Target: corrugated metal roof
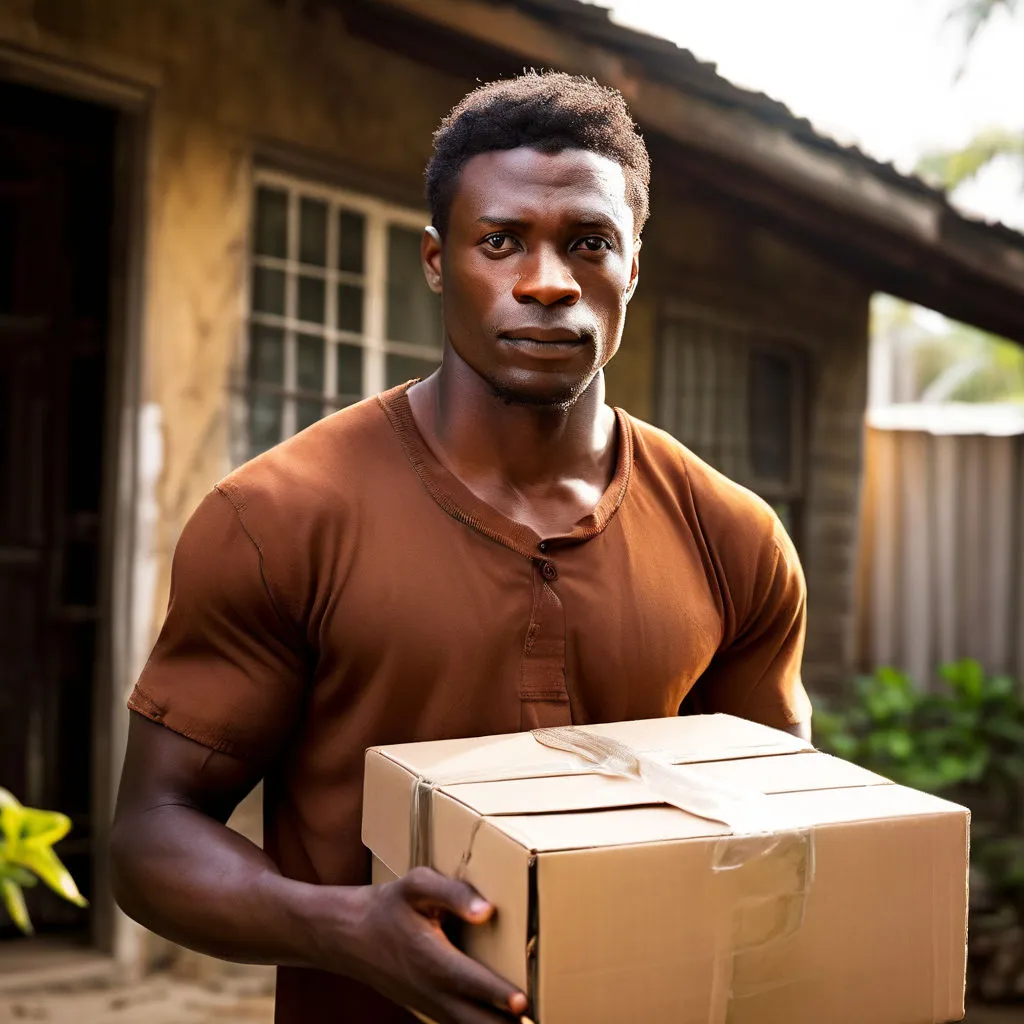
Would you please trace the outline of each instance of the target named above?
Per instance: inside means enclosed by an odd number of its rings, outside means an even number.
[[[831,153],[865,169],[878,179],[912,193],[929,196],[943,203],[952,215],[985,228],[1012,245],[1024,249],[1024,235],[1004,224],[965,214],[950,203],[948,195],[917,176],[901,172],[891,163],[878,160],[855,145],[845,145],[818,131],[808,119],[796,115],[783,103],[761,92],[737,86],[718,73],[716,64],[699,59],[690,51],[666,39],[617,24],[608,9],[578,0],[488,0],[495,5],[515,7],[537,19],[557,26],[560,30],[639,61],[646,74],[725,109],[738,109],[785,132],[806,147]]]

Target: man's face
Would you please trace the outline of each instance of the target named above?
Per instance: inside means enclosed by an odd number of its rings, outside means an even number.
[[[636,283],[639,243],[634,240],[634,217],[627,202],[624,172],[617,162],[588,151],[573,148],[549,155],[526,147],[477,155],[466,163],[456,187],[443,246],[428,232],[424,237],[423,257],[429,285],[443,296],[446,335],[454,351],[505,400],[527,405],[566,406],[582,394],[619,347],[627,303]]]

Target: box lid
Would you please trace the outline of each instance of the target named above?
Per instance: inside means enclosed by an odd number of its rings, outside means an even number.
[[[659,804],[665,802],[640,782],[622,777],[578,773],[566,775],[450,784],[437,787],[483,816],[554,813]],[[829,755],[807,750],[787,755],[777,754],[764,757],[705,762],[689,766],[694,775],[763,795],[891,784],[888,780],[874,773]]]
[[[571,813],[527,813],[489,818],[491,824],[531,852],[540,853],[730,836],[729,826],[664,805],[623,806]],[[772,795],[768,798],[770,813],[779,832],[860,822],[915,818],[946,814],[965,815],[965,809],[940,798],[890,783],[882,785],[825,791],[810,790]]]
[[[782,731],[723,714],[679,717],[579,726],[582,731],[608,736],[668,763],[689,764],[815,750],[809,743]],[[392,745],[374,748],[415,775],[445,784],[490,780],[504,780],[584,773],[592,771],[576,757],[540,745],[529,732],[494,736]]]
[[[577,756],[541,745],[529,732],[512,735],[389,746],[368,750],[363,834],[365,843],[396,871],[409,863],[412,852],[409,824],[420,780],[427,780],[429,790],[446,795],[532,851],[580,848],[617,842],[649,842],[727,835],[727,826],[665,805],[663,799],[636,780],[600,775]],[[886,778],[815,750],[809,744],[786,733],[723,714],[638,721],[581,727],[584,731],[613,738],[664,763],[684,765],[689,774],[767,798],[773,828],[804,827],[827,819],[830,807],[857,818],[864,816],[864,804],[832,799],[828,795],[855,790],[896,789]],[[915,794],[908,790],[899,813],[911,813]],[[881,818],[887,815],[884,801],[874,803]],[[920,805],[920,813],[935,813],[937,807]]]

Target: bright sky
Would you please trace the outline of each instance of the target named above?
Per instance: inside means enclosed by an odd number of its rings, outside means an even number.
[[[927,149],[959,146],[980,129],[997,125],[1024,131],[1024,13],[1013,18],[1000,10],[977,38],[960,81],[953,81],[964,54],[964,33],[960,24],[947,22],[946,14],[957,0],[597,0],[601,6],[611,6],[616,21],[665,37],[718,65],[719,72],[736,84],[765,92],[840,141],[857,143],[870,154],[908,172]],[[957,200],[968,211],[1024,229],[1024,175],[1010,164],[998,165],[958,193]]]

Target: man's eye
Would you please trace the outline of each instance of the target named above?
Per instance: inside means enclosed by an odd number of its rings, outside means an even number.
[[[512,240],[509,234],[498,232],[488,236],[483,240],[493,251],[501,251],[510,248]]]
[[[600,236],[587,236],[575,244],[574,249],[582,249],[589,252],[598,252],[612,249],[611,243],[606,239]]]

